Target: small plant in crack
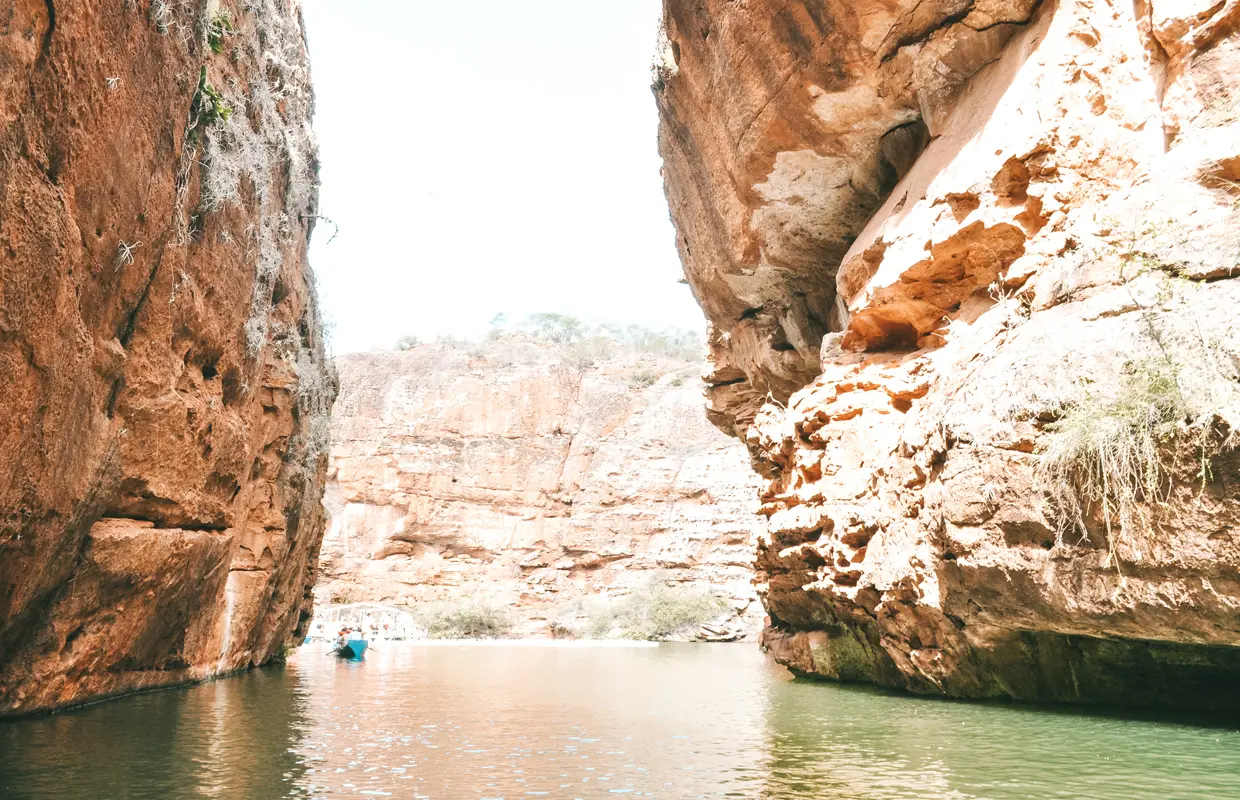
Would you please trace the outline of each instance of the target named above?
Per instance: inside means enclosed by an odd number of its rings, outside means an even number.
[[[122,240],[118,243],[118,248],[115,260],[115,267],[114,271],[118,271],[126,266],[134,264],[134,251],[143,244],[140,242],[130,244]]]
[[[994,281],[988,288],[988,293],[998,306],[1007,306],[1012,316],[1008,320],[1008,326],[1027,320],[1031,317],[1033,299],[1031,294],[1022,287],[1011,289],[1005,286],[1001,278]]]
[[[212,85],[208,79],[206,65],[201,68],[198,88],[193,101],[192,110],[194,122],[191,126],[191,131],[202,125],[211,125],[217,122],[226,122],[232,114],[232,109],[228,106],[223,97]]]
[[[234,30],[230,17],[226,12],[220,11],[210,21],[208,25],[208,43],[212,51],[217,54],[222,53],[225,46],[225,39],[233,34]]]

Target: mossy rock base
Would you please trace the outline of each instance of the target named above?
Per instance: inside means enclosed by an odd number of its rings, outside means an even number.
[[[877,631],[866,625],[837,624],[825,630],[774,633],[788,643],[779,658],[799,677],[845,682],[864,682],[920,694],[975,699],[1008,699],[1033,702],[1219,710],[1240,708],[1240,648],[1127,639],[1109,639],[1040,632],[993,629],[936,682],[902,672],[881,644]]]
[[[987,651],[978,652],[981,667],[995,679],[1005,695],[1020,700],[1137,706],[1218,709],[1240,709],[1240,648],[1124,639],[1106,639],[1041,632],[1014,632]]]

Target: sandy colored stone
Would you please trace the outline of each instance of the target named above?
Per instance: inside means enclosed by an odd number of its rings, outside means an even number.
[[[303,35],[296,3],[251,1],[170,4],[162,17],[143,3],[15,3],[0,24],[0,462],[0,715],[47,709],[138,689],[201,679],[268,661],[305,626],[324,516],[319,503],[326,466],[327,415],[336,388],[326,360],[305,249],[316,209],[316,152],[309,124],[311,97]],[[199,83],[202,67],[233,113],[229,120],[204,119]],[[234,30],[217,55],[207,44],[207,26],[217,13],[229,13]]]
[[[708,377],[708,410],[717,425],[742,434],[768,396],[781,403],[818,374],[818,349],[824,334],[837,329],[835,270],[851,244],[932,138],[944,134],[945,121],[967,79],[997,57],[1004,43],[1030,19],[1037,0],[948,0],[747,2],[668,0],[654,87],[661,120],[659,139],[667,194],[678,232],[677,244],[689,281],[711,324],[710,344],[714,370]]]
[[[715,330],[710,415],[746,440],[769,483],[761,498],[770,528],[760,543],[757,565],[771,625],[764,644],[799,673],[961,696],[1240,707],[1240,534],[1236,451],[1224,448],[1203,485],[1199,451],[1168,444],[1167,488],[1146,529],[1107,529],[1095,508],[1082,531],[1063,531],[1038,470],[1054,416],[1084,393],[1115,393],[1130,366],[1171,356],[1190,373],[1209,372],[1221,390],[1213,419],[1184,421],[1183,441],[1204,429],[1215,443],[1235,433],[1240,339],[1233,312],[1240,297],[1240,214],[1234,174],[1240,150],[1240,5],[1082,2],[1001,7],[923,3],[893,16],[888,4],[734,4],[666,2],[667,59],[657,78],[668,191],[688,276]],[[897,120],[926,128],[924,147],[893,175],[879,158],[881,134]],[[969,19],[987,12],[1003,17],[1004,36],[989,36]],[[802,336],[797,303],[815,309],[814,336]],[[788,240],[818,248],[798,260]]]
[[[743,446],[714,429],[701,415],[700,365],[654,357],[615,357],[584,367],[570,352],[514,336],[482,345],[421,345],[407,352],[340,356],[342,392],[334,417],[329,505],[333,519],[323,547],[323,578],[315,592],[321,603],[364,600],[404,604],[478,597],[512,606],[519,636],[548,636],[554,618],[579,597],[623,595],[652,577],[728,597],[734,613],[730,626],[743,635],[754,636],[763,621],[752,583],[755,479]]]

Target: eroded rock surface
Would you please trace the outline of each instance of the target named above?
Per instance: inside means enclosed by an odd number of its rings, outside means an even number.
[[[324,520],[321,504],[334,376],[326,362],[306,251],[317,203],[310,79],[298,5],[280,0],[205,2],[15,3],[0,15],[0,454],[0,715],[54,708],[128,691],[201,679],[269,661],[305,627]]]
[[[713,326],[710,417],[746,440],[769,484],[762,501],[771,526],[757,561],[772,624],[763,639],[776,656],[801,673],[957,695],[1147,704],[1240,705],[1240,506],[1234,442],[1240,337],[1235,321],[1240,263],[1240,4],[1158,2],[696,2],[667,0],[666,41],[655,73],[667,187],[687,275]],[[1160,364],[1189,413],[1158,456],[1166,467],[1133,524],[1120,525],[1113,508],[1086,502],[1080,519],[1067,519],[1045,467],[1058,420],[1073,410],[1123,399]]]
[[[484,598],[511,605],[517,618],[516,636],[550,636],[552,622],[581,597],[618,597],[654,578],[730,599],[733,614],[725,626],[743,637],[755,635],[763,622],[752,581],[755,483],[744,447],[715,430],[701,415],[700,364],[650,357],[616,357],[586,367],[563,349],[513,337],[482,345],[421,345],[405,352],[350,355],[337,359],[343,389],[334,416],[329,506],[333,519],[323,547],[322,579],[316,592],[321,603],[375,601],[402,604]]]
[[[712,326],[710,343],[715,370],[708,378],[710,414],[717,424],[743,432],[768,396],[781,403],[818,374],[818,349],[824,333],[840,328],[840,313],[835,307],[837,265],[868,220],[921,153],[930,137],[942,135],[955,98],[967,79],[996,58],[1005,42],[1028,21],[1038,0],[900,0],[896,2],[671,0],[665,4],[665,38],[656,66],[656,95],[661,116],[660,143],[668,198],[679,233],[677,242],[690,283]]]

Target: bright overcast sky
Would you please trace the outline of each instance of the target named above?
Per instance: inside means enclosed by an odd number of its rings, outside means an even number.
[[[516,319],[541,310],[565,313],[593,321],[702,330],[705,322],[682,278],[661,184],[656,143],[657,118],[647,71],[655,43],[660,0],[303,0],[317,99],[315,123],[321,149],[321,212],[339,224],[340,235],[328,246],[332,226],[319,224],[311,254],[336,353],[391,346],[400,335],[479,337],[498,311]]]

